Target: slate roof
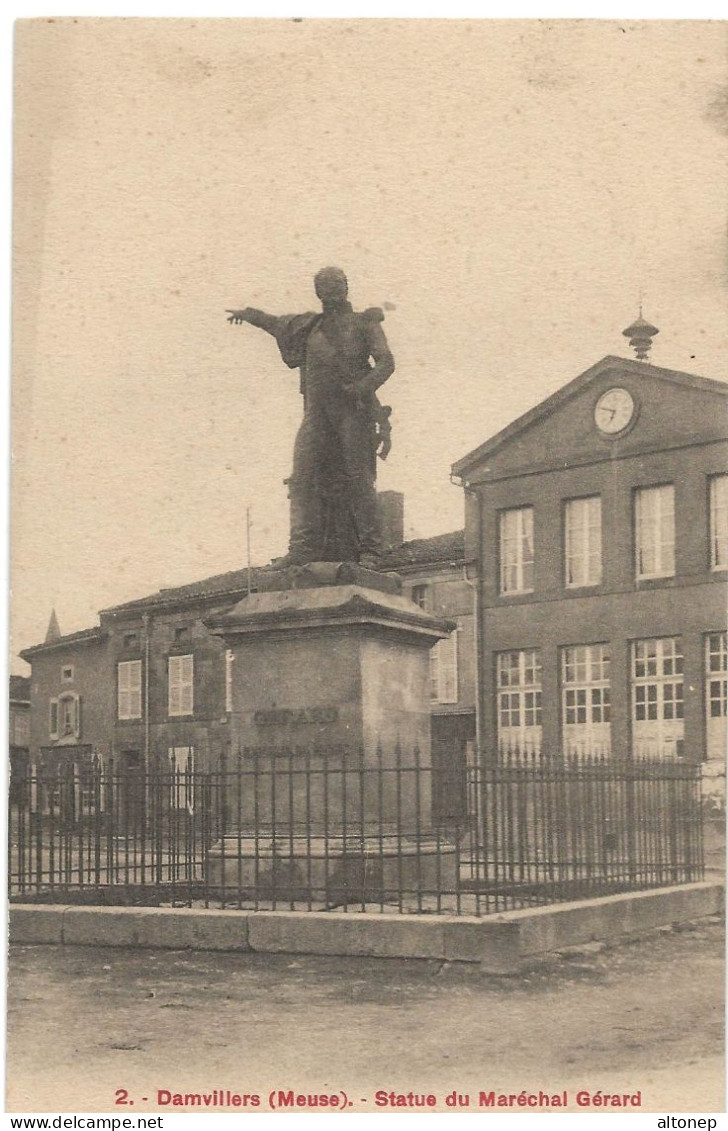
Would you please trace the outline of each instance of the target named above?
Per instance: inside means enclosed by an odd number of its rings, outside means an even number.
[[[464,529],[455,531],[423,539],[418,539],[403,543],[401,546],[383,556],[381,566],[383,571],[396,570],[410,566],[457,562],[464,561]]]
[[[191,600],[228,596],[232,599],[247,592],[248,572],[245,568],[217,575],[182,586],[161,589],[156,593],[102,610],[106,614],[118,614],[152,607],[171,606]],[[384,572],[413,566],[463,561],[464,555],[464,530],[460,530],[428,538],[412,540],[383,555],[381,567]],[[256,588],[259,576],[271,567],[252,568],[251,575],[252,587]]]
[[[148,608],[172,607],[189,602],[216,598],[228,598],[231,603],[246,593],[248,584],[248,569],[244,568],[216,575],[181,586],[160,589],[156,593],[102,610],[102,615],[114,615],[141,612]],[[447,533],[409,541],[383,555],[381,566],[382,572],[412,571],[419,567],[458,564],[464,562],[464,529]],[[108,634],[100,625],[24,649],[20,654],[23,659],[29,659],[39,653],[73,644],[102,639]],[[251,572],[252,587],[256,587],[260,575],[272,567],[253,568]]]
[[[22,650],[19,654],[24,660],[38,653],[77,643],[89,643],[102,640],[107,634],[99,625],[91,628],[61,636],[50,641],[46,641]]]

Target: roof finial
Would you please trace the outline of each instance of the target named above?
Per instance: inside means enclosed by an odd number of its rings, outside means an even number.
[[[629,339],[629,343],[634,349],[638,360],[645,360],[652,344],[652,338],[660,331],[644,319],[642,313],[642,294],[640,289],[639,300],[639,318],[623,331],[623,335]]]

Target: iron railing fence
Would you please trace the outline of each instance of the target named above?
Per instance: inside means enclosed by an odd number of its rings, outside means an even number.
[[[163,766],[147,770],[120,770],[111,762],[61,767],[29,775],[14,784],[9,823],[9,889],[11,899],[277,909],[480,914],[698,880],[703,876],[699,765],[680,761],[622,761],[604,756],[548,756],[538,753],[504,753],[448,780],[448,772],[422,763],[417,751],[365,759],[362,752],[299,750],[261,752],[243,750],[233,764],[213,773]],[[433,794],[463,797],[461,812],[433,821]]]

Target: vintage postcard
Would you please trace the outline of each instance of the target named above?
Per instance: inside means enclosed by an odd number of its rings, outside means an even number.
[[[651,1126],[723,1110],[723,930],[728,544],[725,187],[727,121],[725,25],[714,21],[76,18],[21,19],[15,36],[8,984],[6,1108],[13,1113],[112,1113],[120,1127],[159,1127],[178,1115],[290,1113],[653,1115]]]

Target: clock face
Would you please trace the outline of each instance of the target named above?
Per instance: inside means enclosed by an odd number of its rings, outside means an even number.
[[[615,387],[606,391],[599,397],[594,410],[594,416],[597,427],[604,433],[610,435],[623,431],[629,424],[633,418],[635,410],[634,399],[627,389]]]

